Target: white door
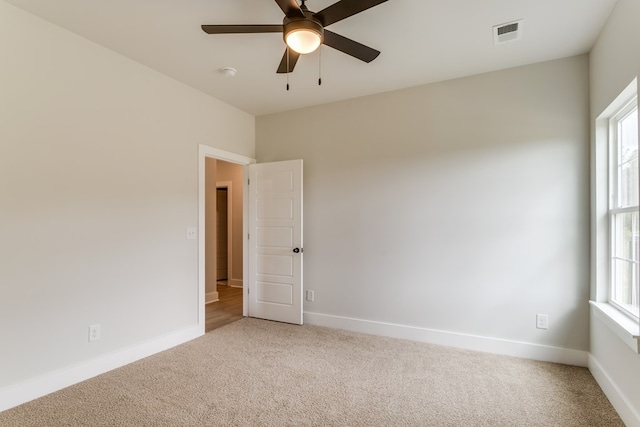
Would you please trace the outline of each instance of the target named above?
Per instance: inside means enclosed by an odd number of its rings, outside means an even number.
[[[303,270],[302,237],[302,159],[272,163],[254,164],[249,166],[249,234],[248,238],[249,252],[249,316],[290,323],[303,324],[302,311],[303,291],[302,274]]]

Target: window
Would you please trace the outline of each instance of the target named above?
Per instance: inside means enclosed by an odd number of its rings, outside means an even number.
[[[640,316],[640,293],[639,278],[640,256],[640,225],[639,221],[640,179],[638,164],[638,102],[636,97],[614,113],[609,122],[609,146],[611,163],[609,169],[609,193],[610,257],[610,273],[609,302],[624,313],[636,319]]]

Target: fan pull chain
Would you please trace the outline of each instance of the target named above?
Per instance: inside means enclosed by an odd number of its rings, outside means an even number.
[[[318,84],[320,87],[322,83],[321,74],[321,70],[322,70],[321,66],[322,60],[321,62],[322,57],[322,53],[321,55],[322,49],[322,44],[319,49],[319,73]]]
[[[288,92],[290,87],[289,84],[289,48],[287,45],[286,51],[287,59],[287,63],[286,78],[287,80],[286,89]]]

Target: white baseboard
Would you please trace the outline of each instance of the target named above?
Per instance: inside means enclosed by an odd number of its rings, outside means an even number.
[[[623,421],[628,426],[640,426],[640,403],[636,401],[636,407],[632,404],[633,400],[624,395],[602,366],[594,356],[590,354],[588,367],[593,376]]]
[[[243,280],[241,279],[230,279],[229,282],[228,281],[230,287],[238,288],[242,288],[243,286]]]
[[[175,333],[135,345],[113,353],[107,354],[99,358],[47,374],[19,384],[0,389],[0,412],[78,383],[104,373],[181,344],[196,338],[204,334],[203,326],[194,326]]]
[[[219,301],[219,294],[216,290],[215,292],[210,292],[205,295],[205,305],[211,303]]]
[[[579,350],[561,348],[528,343],[435,330],[409,326],[336,316],[309,312],[304,312],[304,323],[371,334],[411,340],[447,346],[537,360],[585,367],[588,366],[588,352]]]

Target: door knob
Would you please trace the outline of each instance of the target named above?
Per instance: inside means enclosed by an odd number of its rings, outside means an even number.
[[[293,251],[294,253],[298,253],[303,252],[303,250],[299,248],[294,248]]]

